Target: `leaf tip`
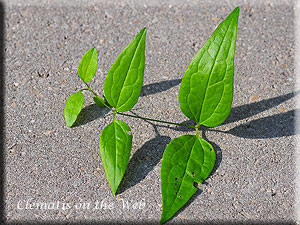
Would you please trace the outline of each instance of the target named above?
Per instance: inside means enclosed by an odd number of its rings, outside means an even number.
[[[166,222],[163,218],[161,218],[160,223],[160,225]]]
[[[232,14],[235,14],[239,15],[240,7],[238,6],[233,10]]]
[[[112,192],[115,197],[117,192],[118,187],[119,186],[115,186],[111,187]]]
[[[96,47],[94,47],[92,48],[93,52],[94,53],[95,53],[98,60],[98,53]]]
[[[74,124],[68,124],[66,121],[66,124],[68,128],[72,128],[72,125]]]
[[[167,222],[170,218],[168,218],[163,214],[162,214],[160,222],[160,224],[163,224]]]
[[[147,30],[146,26],[142,28],[139,33],[141,34],[141,36],[142,38],[145,34],[146,36]]]

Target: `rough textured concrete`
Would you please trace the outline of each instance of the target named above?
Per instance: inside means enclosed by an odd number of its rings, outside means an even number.
[[[131,126],[134,135],[131,159],[117,198],[112,195],[99,157],[98,144],[100,132],[112,119],[111,113],[104,109],[100,110],[93,104],[91,95],[86,94],[85,107],[75,128],[70,129],[65,126],[63,115],[64,102],[71,94],[84,86],[77,75],[77,67],[82,55],[94,45],[99,53],[99,69],[90,86],[102,94],[105,75],[120,52],[142,27],[147,26],[146,66],[143,91],[134,111],[139,115],[176,122],[183,122],[187,120],[180,111],[177,98],[181,78],[191,59],[219,23],[239,4],[240,10],[235,65],[235,87],[232,113],[222,126],[204,130],[202,135],[214,145],[217,155],[217,162],[213,173],[200,188],[195,198],[169,222],[186,223],[190,222],[221,223],[256,221],[261,222],[294,222],[294,163],[295,133],[294,129],[295,97],[293,92],[295,80],[294,73],[294,5],[292,1],[218,1],[211,3],[204,1],[167,1],[163,3],[156,1],[141,3],[137,1],[122,1],[113,4],[108,1],[91,1],[85,5],[83,1],[28,1],[6,0],[5,5],[5,194],[5,212],[7,221],[90,222],[124,222],[128,223],[159,222],[162,204],[160,192],[160,168],[163,151],[171,139],[193,131],[153,125],[144,121],[121,117]],[[136,209],[123,207],[123,202],[140,203],[140,208]],[[50,209],[37,209],[36,203],[49,203]],[[90,203],[90,209],[76,208],[80,203]],[[51,203],[57,205],[51,209]]]

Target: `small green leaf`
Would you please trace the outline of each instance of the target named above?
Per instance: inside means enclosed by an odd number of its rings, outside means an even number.
[[[192,61],[185,73],[182,80],[179,93],[179,102],[181,111],[189,118],[200,124],[211,127],[221,124],[228,116],[230,112],[233,96],[234,55],[235,49],[239,10],[239,6],[233,10],[233,11],[216,29],[211,36],[198,52]]]
[[[126,47],[118,57],[115,62],[110,69],[105,80],[104,87],[104,91],[106,99],[110,105],[114,107],[117,111],[122,112],[128,111],[135,105],[138,100],[141,90],[143,83],[144,74],[145,58],[145,48],[146,32],[146,28],[143,28],[136,36],[132,42]]]
[[[161,188],[163,204],[163,208],[161,220],[161,224],[169,220],[180,208],[184,206],[197,190],[194,186],[194,182],[202,183],[210,174],[215,164],[216,156],[212,145],[197,135],[184,135],[177,138],[173,139],[166,148],[163,155],[161,170]]]
[[[83,107],[84,101],[84,96],[81,92],[77,92],[73,94],[66,100],[64,111],[64,116],[66,123],[67,126],[70,127],[73,125],[77,118]]]
[[[106,176],[112,189],[112,193],[115,195],[119,185],[124,175],[129,159],[131,150],[132,142],[132,136],[130,127],[124,122],[120,120],[116,120],[111,123],[104,128],[100,136],[99,146],[102,162],[105,170]]]
[[[102,99],[102,98],[98,96],[94,96],[93,98],[95,103],[100,107],[101,107],[101,108],[105,106],[104,104],[104,102],[105,104],[104,99]]]
[[[98,62],[98,57],[97,50],[94,48],[92,48],[86,52],[82,58],[78,67],[78,74],[81,79],[86,83],[92,80],[97,70]]]

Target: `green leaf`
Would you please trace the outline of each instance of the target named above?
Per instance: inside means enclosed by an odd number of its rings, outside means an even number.
[[[101,107],[101,108],[105,106],[104,104],[104,102],[105,104],[104,99],[102,99],[102,98],[98,96],[94,96],[93,98],[95,103],[100,107]]]
[[[194,182],[202,183],[210,174],[215,164],[216,156],[212,145],[197,135],[184,135],[177,138],[173,139],[166,148],[163,155],[161,170],[161,188],[163,204],[163,208],[161,220],[161,224],[167,221],[183,206],[184,206],[197,190],[194,186]]]
[[[228,116],[230,112],[233,96],[234,57],[239,11],[239,6],[233,10],[233,11],[216,29],[211,36],[198,52],[190,64],[185,73],[182,80],[179,93],[179,102],[181,111],[189,118],[200,124],[210,127],[216,126],[222,123]]]
[[[104,91],[106,99],[110,105],[114,107],[117,111],[122,112],[128,111],[135,105],[138,100],[141,90],[143,83],[144,74],[145,58],[145,48],[146,32],[146,28],[143,28],[136,36],[132,42],[126,47],[118,57],[110,69],[105,80],[104,87]]]
[[[131,150],[132,142],[132,136],[130,127],[124,122],[120,120],[116,120],[104,128],[100,136],[99,146],[102,162],[105,170],[106,176],[109,182],[113,194],[115,195],[119,185],[124,175],[129,159]]]
[[[98,57],[97,50],[94,48],[92,48],[86,52],[82,58],[78,67],[78,74],[81,79],[86,83],[92,80],[97,70],[98,62]]]
[[[83,107],[84,101],[84,96],[81,92],[77,92],[73,94],[66,100],[64,111],[64,116],[66,123],[67,126],[70,127],[74,124],[77,118]]]

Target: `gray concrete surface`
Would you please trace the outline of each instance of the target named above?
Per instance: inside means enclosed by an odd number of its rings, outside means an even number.
[[[143,91],[134,112],[140,115],[176,122],[183,122],[187,120],[180,111],[177,98],[181,78],[191,59],[220,22],[239,4],[240,10],[235,65],[235,87],[232,113],[222,126],[203,131],[203,135],[213,144],[217,152],[217,162],[213,173],[199,189],[197,195],[170,222],[187,223],[194,222],[215,223],[240,221],[273,222],[294,222],[294,162],[295,136],[294,127],[295,97],[293,93],[295,81],[294,70],[294,17],[295,9],[293,1],[216,1],[212,4],[205,1],[122,1],[115,3],[107,1],[31,1],[6,0],[5,5],[5,208],[6,221],[73,222],[117,222],[134,223],[149,222],[158,223],[161,215],[162,203],[160,192],[160,168],[163,151],[171,139],[193,131],[156,126],[146,122],[122,117],[131,127],[134,135],[132,153],[127,172],[117,197],[112,196],[99,156],[98,143],[100,132],[112,119],[111,113],[106,110],[100,110],[93,104],[91,95],[86,94],[85,107],[75,128],[70,129],[64,124],[63,111],[66,98],[84,86],[77,76],[77,67],[82,55],[94,45],[99,52],[99,69],[90,87],[102,94],[105,75],[119,53],[143,26],[147,26],[146,65]],[[38,209],[38,203],[47,203],[48,209]],[[90,208],[80,208],[80,203],[90,203]],[[130,208],[124,207],[123,202],[129,203]]]

